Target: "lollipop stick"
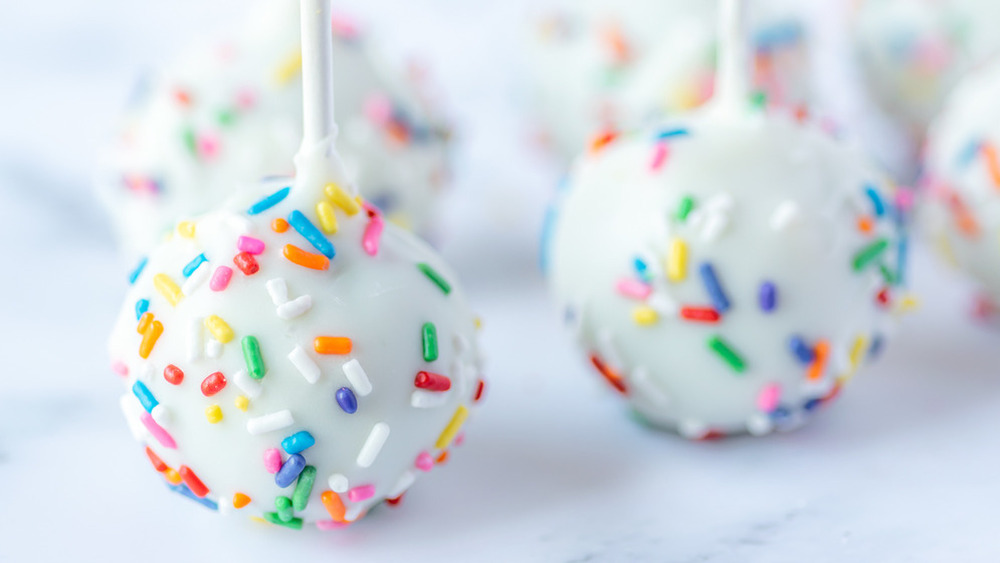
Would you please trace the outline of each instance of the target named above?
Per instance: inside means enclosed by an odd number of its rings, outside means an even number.
[[[728,111],[742,112],[746,109],[749,92],[749,61],[746,34],[744,0],[722,0],[719,18],[719,60],[717,69],[715,105]]]
[[[302,74],[304,110],[304,133],[302,151],[306,152],[335,136],[337,130],[334,118],[333,67],[331,13],[329,0],[301,0]]]

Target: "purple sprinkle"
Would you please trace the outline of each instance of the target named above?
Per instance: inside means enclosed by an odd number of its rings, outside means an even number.
[[[815,360],[815,353],[812,347],[807,344],[800,336],[792,336],[789,341],[789,348],[792,353],[802,364],[809,365]]]
[[[306,460],[301,454],[293,454],[286,460],[280,469],[275,475],[275,482],[280,488],[285,488],[293,484],[304,469],[306,465]]]
[[[720,315],[726,313],[730,308],[730,302],[718,279],[717,275],[714,268],[711,264],[706,262],[700,265],[700,273],[707,292],[708,292],[713,305],[715,309]]]
[[[346,387],[341,387],[336,393],[336,400],[339,405],[346,413],[351,414],[356,413],[358,405],[356,397],[353,391]]]
[[[765,281],[760,285],[759,300],[760,306],[763,311],[769,313],[775,310],[777,302],[777,290],[775,285],[769,281]]]

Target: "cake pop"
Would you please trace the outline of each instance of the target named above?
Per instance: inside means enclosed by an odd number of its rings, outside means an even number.
[[[716,41],[714,21],[715,3],[702,0],[629,0],[622,2],[592,0],[541,18],[527,44],[537,112],[544,135],[562,157],[570,158],[579,153],[587,139],[652,124],[656,118],[700,107],[711,96],[714,85]],[[809,45],[801,6],[770,0],[760,0],[754,23],[755,83],[773,105],[802,107],[809,101],[811,85],[808,76]]]
[[[578,159],[551,231],[549,272],[552,289],[573,331],[595,367],[647,423],[697,438],[795,428],[813,411],[832,400],[863,363],[879,354],[892,314],[910,302],[902,290],[906,248],[902,215],[882,174],[869,165],[859,151],[843,146],[820,130],[781,112],[771,116],[750,101],[739,0],[725,0],[718,92],[704,110],[671,118],[657,127],[612,139]]]
[[[107,156],[100,181],[101,192],[127,254],[133,258],[159,242],[178,220],[200,214],[222,203],[238,187],[251,186],[262,177],[291,173],[293,157],[301,139],[302,94],[297,2],[269,2],[255,5],[239,35],[230,41],[194,48],[168,68],[141,84],[125,115],[122,129]],[[423,233],[430,230],[433,205],[447,176],[448,128],[424,94],[418,77],[397,72],[380,58],[372,40],[347,16],[332,17],[334,61],[350,80],[337,81],[338,119],[341,125],[340,146],[348,175],[364,186],[364,196],[382,210],[388,220]]]
[[[304,133],[294,178],[269,179],[238,193],[220,209],[177,225],[174,235],[140,262],[109,344],[114,367],[129,388],[120,402],[133,433],[171,489],[219,512],[238,512],[282,526],[333,528],[352,523],[381,501],[395,502],[422,473],[443,462],[462,435],[462,427],[484,390],[475,335],[477,324],[450,268],[418,238],[386,221],[380,211],[357,195],[334,148],[332,58],[328,0],[302,0]]]

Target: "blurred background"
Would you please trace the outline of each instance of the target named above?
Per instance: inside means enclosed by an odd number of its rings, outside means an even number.
[[[537,263],[545,209],[567,169],[541,146],[533,119],[524,38],[553,2],[518,0],[499,2],[352,0],[334,3],[366,24],[395,63],[415,58],[428,68],[455,130],[452,179],[442,199],[434,243],[456,269],[485,325],[482,337],[490,386],[488,401],[468,427],[468,440],[445,467],[423,478],[397,509],[381,509],[346,531],[294,534],[212,514],[167,493],[127,431],[118,406],[121,384],[109,369],[105,341],[120,306],[131,264],[117,255],[112,228],[95,195],[97,165],[139,76],[170,61],[183,47],[233,25],[248,3],[234,0],[152,2],[55,0],[43,3],[0,3],[0,247],[3,251],[0,318],[0,561],[197,561],[282,557],[368,561],[997,561],[1000,543],[995,531],[998,450],[993,432],[1000,418],[997,329],[970,317],[973,287],[917,244],[911,280],[923,306],[903,323],[881,362],[863,373],[835,406],[798,432],[761,439],[740,438],[714,443],[692,443],[636,425],[576,352],[548,295]],[[821,106],[902,178],[913,177],[913,148],[860,88],[848,34],[845,0],[807,0],[799,5],[815,42],[814,71]]]

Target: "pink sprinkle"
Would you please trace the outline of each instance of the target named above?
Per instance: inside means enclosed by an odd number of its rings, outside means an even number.
[[[247,88],[238,92],[236,96],[236,103],[239,108],[243,110],[250,110],[256,103],[256,93],[251,89]]]
[[[315,524],[319,530],[325,531],[344,528],[350,526],[351,522],[339,522],[332,520],[318,520]]]
[[[380,94],[372,94],[367,97],[364,104],[364,113],[373,123],[380,125],[384,125],[388,123],[392,120],[393,109],[391,101],[385,96]]]
[[[666,142],[659,142],[656,146],[651,164],[651,171],[659,171],[665,163],[669,154],[669,148]]]
[[[423,452],[418,455],[415,464],[415,466],[422,471],[430,471],[434,466],[434,461],[431,455],[427,452]]]
[[[199,154],[204,158],[210,160],[218,156],[220,144],[218,136],[211,134],[204,134],[199,136],[197,141]]]
[[[128,375],[129,371],[128,366],[124,362],[120,361],[116,361],[112,363],[111,367],[114,372],[120,376],[125,377]]]
[[[348,496],[350,502],[360,502],[372,498],[375,492],[375,486],[370,484],[368,485],[363,485],[349,489]]]
[[[757,401],[757,405],[760,410],[767,413],[774,412],[779,405],[781,397],[782,391],[780,384],[773,383],[764,387],[758,396]]]
[[[453,445],[457,447],[461,446],[464,442],[465,437],[465,433],[463,432],[462,432],[455,437],[452,443]]]
[[[898,207],[904,211],[908,211],[913,208],[915,201],[914,191],[912,189],[900,187],[896,193],[896,203]]]
[[[359,30],[358,26],[353,19],[343,14],[334,14],[332,18],[332,29],[335,35],[342,38],[349,39],[356,38],[359,34]]]
[[[371,216],[363,236],[362,245],[367,254],[374,256],[378,253],[380,241],[380,237],[384,227],[384,221],[380,215],[376,214]]]
[[[176,449],[177,445],[173,438],[158,424],[156,423],[151,414],[147,412],[143,412],[140,416],[142,422],[147,429],[162,446],[169,449]]]
[[[232,278],[233,270],[226,266],[219,266],[214,273],[210,282],[210,288],[214,291],[222,291],[227,288]]]
[[[652,286],[630,278],[622,278],[617,284],[617,291],[623,296],[639,300],[646,300],[652,294]]]
[[[264,451],[264,465],[268,473],[275,474],[280,470],[283,464],[282,461],[282,457],[280,451],[276,448],[270,448]]]
[[[261,255],[265,249],[265,243],[258,239],[244,235],[239,237],[237,246],[239,250],[254,255]]]

